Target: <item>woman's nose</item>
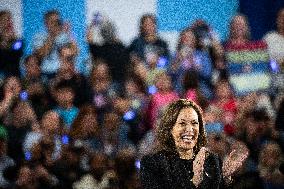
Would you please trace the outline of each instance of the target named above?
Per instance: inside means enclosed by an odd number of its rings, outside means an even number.
[[[193,126],[189,124],[188,124],[185,129],[187,129],[185,130],[189,132],[193,131]]]

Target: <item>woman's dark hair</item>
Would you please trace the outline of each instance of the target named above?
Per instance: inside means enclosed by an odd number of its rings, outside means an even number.
[[[275,122],[275,126],[277,130],[284,130],[284,126],[283,128],[284,124],[284,98],[283,98],[280,104],[279,109],[278,109],[276,118]]]
[[[140,18],[140,23],[139,28],[140,30],[140,34],[143,38],[145,36],[145,32],[143,27],[144,23],[147,19],[151,19],[156,26],[156,22],[157,23],[155,15],[153,14],[148,13],[148,14],[141,15],[143,16]]]
[[[155,150],[159,151],[164,150],[171,153],[177,153],[177,151],[173,137],[171,133],[179,114],[182,109],[189,108],[193,108],[196,112],[198,116],[199,128],[198,140],[196,145],[193,150],[195,154],[197,154],[201,148],[205,146],[206,144],[206,139],[204,125],[202,111],[200,107],[195,103],[192,101],[185,99],[180,99],[176,101],[175,101],[169,105],[165,111],[164,115],[162,117],[159,125],[157,129],[157,149]]]

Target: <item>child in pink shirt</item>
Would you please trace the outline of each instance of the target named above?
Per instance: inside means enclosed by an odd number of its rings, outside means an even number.
[[[222,81],[217,82],[216,87],[215,98],[211,104],[212,105],[216,107],[222,112],[220,116],[221,121],[224,125],[224,132],[229,135],[231,135],[235,132],[234,123],[237,112],[237,101],[233,94],[232,93],[230,87],[229,82],[225,80],[220,80]]]
[[[151,96],[151,99],[148,107],[147,116],[150,125],[150,129],[155,128],[155,126],[156,122],[167,105],[172,102],[178,99],[179,99],[178,93],[173,90],[172,83],[170,76],[165,72],[163,72],[158,75],[155,81],[155,85],[157,89],[157,92]]]

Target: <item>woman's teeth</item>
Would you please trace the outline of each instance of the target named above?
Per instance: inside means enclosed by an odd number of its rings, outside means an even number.
[[[184,135],[181,137],[184,142],[191,142],[193,140],[194,136],[192,135]]]

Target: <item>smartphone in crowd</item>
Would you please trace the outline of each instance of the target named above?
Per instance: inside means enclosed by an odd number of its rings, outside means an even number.
[[[28,96],[29,96],[27,91],[23,90],[24,91],[20,92],[20,100],[23,101],[27,101],[28,100]]]
[[[69,144],[70,140],[69,136],[67,135],[63,135],[61,138],[61,140],[62,144],[67,145]]]

